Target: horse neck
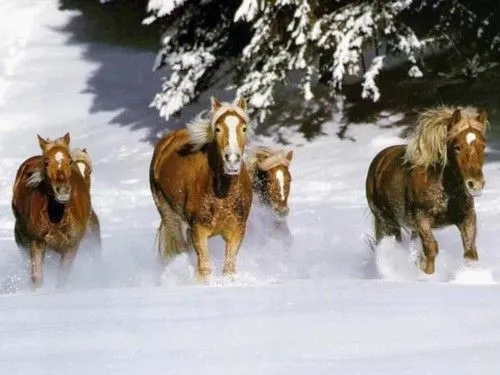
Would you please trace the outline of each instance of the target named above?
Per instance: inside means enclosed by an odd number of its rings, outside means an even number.
[[[468,198],[470,195],[466,194],[464,182],[462,177],[458,171],[456,164],[448,159],[448,162],[442,170],[441,176],[442,180],[442,184],[445,191],[449,196],[463,195]]]
[[[240,172],[238,175],[228,175],[224,172],[223,167],[223,163],[220,154],[217,149],[217,146],[215,142],[211,142],[207,148],[207,156],[210,176],[212,181],[212,186],[214,191],[217,196],[226,196],[231,190],[235,186],[239,183],[242,173],[245,173],[244,164],[242,164]]]

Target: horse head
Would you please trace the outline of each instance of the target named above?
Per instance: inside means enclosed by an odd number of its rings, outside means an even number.
[[[293,157],[293,151],[287,152],[283,150],[275,151],[267,149],[259,149],[254,155],[250,162],[254,181],[254,186],[257,185],[257,192],[261,195],[261,200],[271,208],[278,217],[285,217],[289,214],[288,200],[292,178],[289,167]]]
[[[69,150],[70,136],[67,132],[65,136],[54,141],[46,140],[38,135],[39,144],[42,150],[42,172],[54,195],[55,200],[63,204],[68,202],[71,196],[71,182],[72,164],[73,162]]]
[[[242,164],[244,149],[252,130],[247,112],[247,105],[245,99],[237,97],[233,103],[222,102],[212,97],[211,102],[211,109],[209,118],[203,117],[203,112],[187,125],[190,137],[190,143],[193,151],[197,151],[209,143],[212,150],[216,150],[216,156],[219,160],[222,166],[223,173],[227,175],[239,175]]]
[[[71,152],[71,156],[73,160],[84,179],[87,185],[90,187],[92,170],[92,162],[90,156],[85,148],[82,149],[78,148],[74,148]]]
[[[228,175],[235,175],[239,174],[241,168],[243,152],[247,141],[247,131],[249,127],[249,121],[247,113],[246,115],[247,105],[244,98],[236,99],[234,103],[230,105],[220,102],[216,99],[212,97],[211,110],[212,115],[211,120],[212,127],[214,134],[214,141],[220,154],[220,157],[223,163],[223,170]]]
[[[487,114],[485,110],[481,110],[472,116],[464,115],[460,109],[456,109],[453,113],[448,126],[448,158],[457,169],[463,180],[467,193],[472,196],[477,196],[481,195],[485,182],[482,169],[484,163],[485,145],[486,147],[485,133],[487,122]]]

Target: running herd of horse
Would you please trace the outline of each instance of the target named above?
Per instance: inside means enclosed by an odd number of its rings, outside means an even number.
[[[210,110],[204,111],[182,129],[168,132],[156,143],[150,166],[149,177],[152,196],[161,218],[156,241],[158,258],[164,267],[177,253],[194,252],[197,257],[196,274],[199,281],[205,282],[213,274],[207,241],[214,236],[221,236],[225,242],[224,276],[235,276],[237,255],[248,228],[247,221],[253,202],[271,212],[275,228],[285,228],[286,237],[291,237],[286,220],[289,211],[288,200],[292,180],[289,167],[293,157],[293,151],[261,147],[245,151],[252,132],[246,101],[240,97],[231,103],[212,98]],[[370,164],[366,180],[366,198],[374,220],[375,246],[386,236],[394,236],[396,241],[402,241],[402,229],[411,231],[412,239],[420,238],[423,250],[418,260],[419,267],[427,274],[434,273],[438,246],[431,229],[454,225],[460,230],[466,260],[477,261],[474,197],[480,195],[484,186],[483,167],[486,142],[487,113],[471,107],[459,108],[440,106],[421,113],[408,144],[391,146],[378,153]],[[42,153],[25,160],[18,169],[13,188],[12,208],[15,219],[15,241],[29,256],[31,283],[35,288],[43,283],[43,266],[46,249],[60,253],[59,284],[64,285],[79,247],[87,241],[97,248],[101,247],[100,223],[91,203],[92,160],[85,149],[71,149],[69,132],[61,138],[50,140],[37,136]]]

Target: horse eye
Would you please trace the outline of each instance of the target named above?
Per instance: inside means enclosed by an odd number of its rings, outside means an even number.
[[[47,167],[48,167],[49,163],[49,161],[48,160],[44,160],[44,166]]]
[[[455,144],[454,149],[456,152],[460,152],[460,146],[456,145]]]
[[[221,130],[220,127],[216,127],[215,131],[217,132],[215,133],[220,133]]]
[[[247,126],[243,127],[242,131],[243,131],[244,134],[247,130],[247,127],[245,127]]]

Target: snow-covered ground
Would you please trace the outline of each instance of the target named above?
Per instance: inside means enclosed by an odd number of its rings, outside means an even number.
[[[500,366],[500,288],[494,282],[500,280],[500,253],[496,249],[500,223],[500,167],[493,149],[485,169],[487,185],[484,195],[478,199],[480,271],[460,273],[462,248],[457,230],[452,228],[436,233],[441,249],[434,278],[423,278],[411,262],[418,244],[395,245],[387,239],[374,255],[365,244],[372,225],[364,197],[364,178],[370,160],[382,147],[399,142],[397,129],[379,127],[398,118],[389,115],[378,124],[352,126],[348,133],[355,141],[340,141],[332,136],[321,137],[308,144],[291,132],[296,145],[289,222],[295,239],[291,251],[285,251],[278,242],[271,241],[265,246],[255,246],[255,238],[247,238],[238,258],[239,276],[233,284],[216,277],[211,287],[194,285],[192,259],[183,255],[173,262],[158,281],[153,244],[159,218],[149,192],[148,169],[153,145],[147,141],[158,132],[160,123],[153,110],[146,108],[160,81],[150,70],[154,54],[79,41],[71,27],[79,16],[77,12],[59,12],[55,0],[2,0],[0,8],[0,106],[0,193],[0,374],[160,374],[216,374],[324,374],[496,374]],[[39,152],[35,134],[53,138],[61,135],[70,130],[74,146],[87,147],[94,160],[93,204],[101,220],[104,252],[102,265],[94,264],[84,251],[79,255],[66,290],[55,290],[55,256],[48,260],[45,286],[35,293],[29,289],[26,262],[13,241],[13,219],[10,206],[12,184],[17,167],[25,158]],[[210,241],[218,275],[223,254],[220,240]],[[337,129],[334,120],[325,130],[332,135]]]

